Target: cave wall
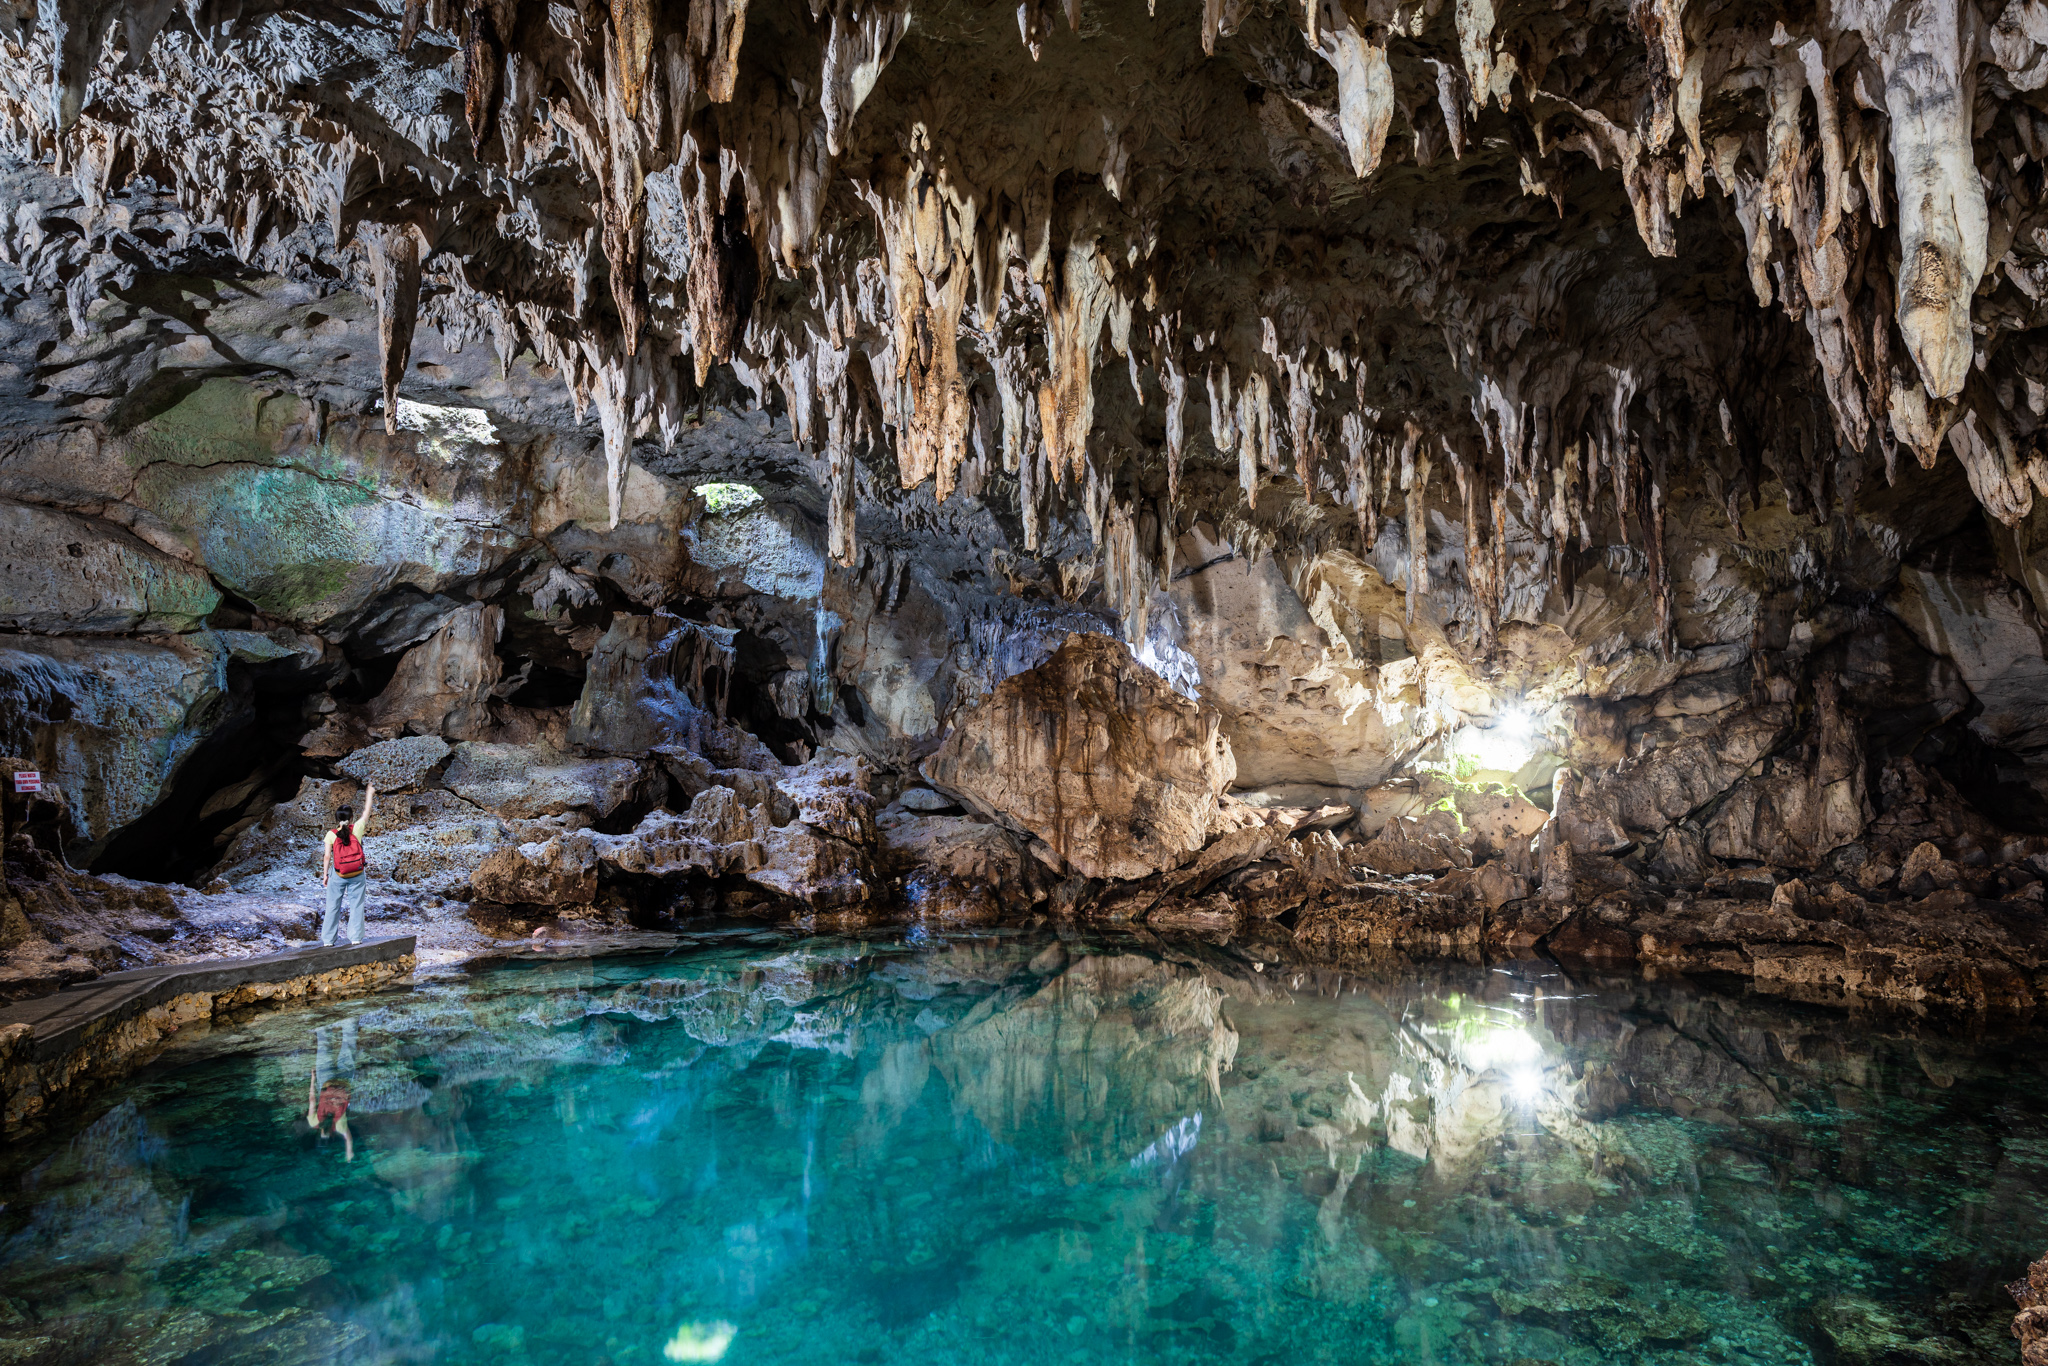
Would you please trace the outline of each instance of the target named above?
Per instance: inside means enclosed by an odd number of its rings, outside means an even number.
[[[1979,851],[2048,828],[2046,350],[2040,343],[2048,8],[1938,0],[1777,10],[1735,3],[1094,4],[996,14],[967,4],[446,4],[156,8],[67,0],[0,11],[0,747],[53,775],[62,847],[80,869],[284,895],[308,883],[292,848],[374,774],[409,812],[386,858],[411,896],[587,906],[630,877],[698,878],[706,905],[779,897],[821,914],[888,897],[1135,914],[1109,882],[1178,877],[1174,915],[1263,859],[1269,905],[1352,856],[1568,898],[1581,890],[1559,847],[1677,887],[1764,867],[1777,882],[1832,869],[1883,820]],[[1521,727],[1531,731],[1495,809],[1417,768]],[[1952,800],[1973,814],[1939,829],[1897,814]],[[761,501],[713,509],[698,487],[745,484]]]

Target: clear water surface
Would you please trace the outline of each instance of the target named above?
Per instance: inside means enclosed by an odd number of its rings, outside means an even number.
[[[1017,935],[912,944],[755,936],[705,938],[667,956],[513,962],[352,1001],[265,1014],[178,1045],[78,1127],[0,1158],[0,1363],[225,1366],[237,1363],[1020,1363],[1193,1362],[1803,1363],[2016,1361],[2001,1284],[2048,1247],[2048,1103],[2037,1036],[1970,1038],[1630,977],[1578,981],[1547,965],[1439,965],[1300,974],[1202,947]],[[348,1139],[305,1120],[346,1085]]]

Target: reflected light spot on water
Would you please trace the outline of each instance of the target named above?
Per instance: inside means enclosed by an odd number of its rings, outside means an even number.
[[[1541,1046],[1525,1027],[1517,1026],[1483,1029],[1467,1040],[1462,1049],[1466,1060],[1477,1072],[1530,1063],[1542,1057]]]
[[[738,1331],[731,1323],[719,1321],[710,1323],[687,1323],[679,1327],[663,1349],[663,1355],[668,1361],[706,1363],[722,1360]]]

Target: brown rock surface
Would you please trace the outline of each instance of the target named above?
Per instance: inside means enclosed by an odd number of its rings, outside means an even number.
[[[1205,844],[1210,817],[1236,769],[1214,713],[1178,695],[1158,676],[1134,662],[1125,646],[1106,637],[1076,634],[1039,667],[1005,680],[978,706],[956,718],[952,734],[920,770],[929,783],[962,799],[973,809],[1037,837],[1086,877],[1135,878],[1177,866]]]

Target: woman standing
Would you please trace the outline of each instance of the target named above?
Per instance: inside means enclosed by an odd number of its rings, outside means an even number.
[[[362,942],[367,878],[363,834],[373,814],[375,790],[373,783],[366,787],[362,817],[356,819],[352,808],[344,804],[337,812],[337,826],[325,834],[323,845],[322,882],[325,889],[325,912],[320,935],[321,946],[333,946],[344,901],[349,905],[348,937],[351,945]]]

